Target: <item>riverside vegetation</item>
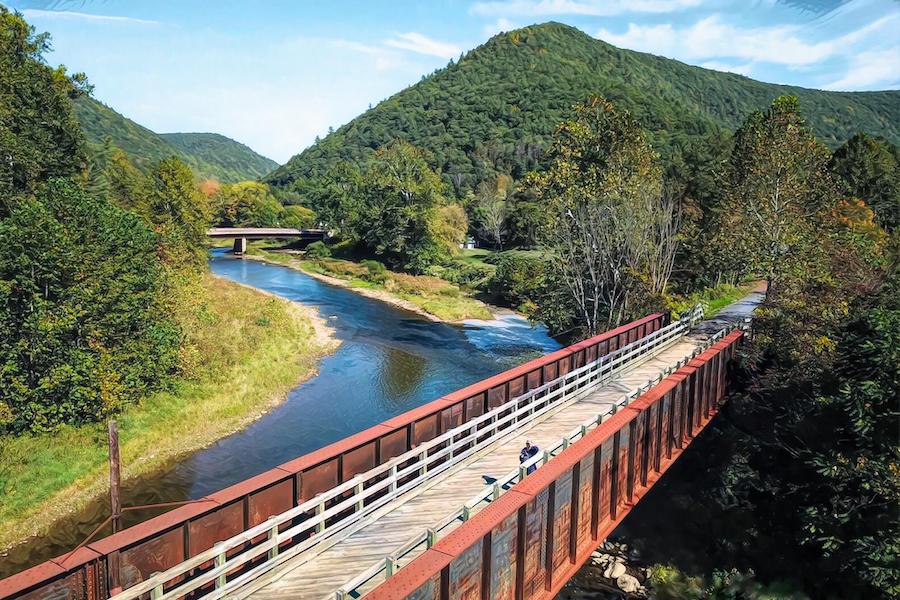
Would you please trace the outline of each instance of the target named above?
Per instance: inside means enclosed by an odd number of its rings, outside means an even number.
[[[0,165],[0,497],[0,547],[11,545],[26,536],[45,532],[55,517],[80,509],[108,486],[104,419],[116,415],[120,423],[124,477],[145,473],[242,427],[282,398],[302,378],[312,373],[319,357],[333,347],[327,331],[310,312],[292,303],[212,277],[207,271],[204,242],[210,211],[191,170],[176,158],[163,159],[141,173],[123,152],[107,144],[106,152],[90,152],[73,115],[71,100],[90,91],[84,77],[46,66],[41,59],[48,38],[34,33],[21,17],[0,7],[0,152],[12,158]]]
[[[119,413],[124,419],[200,376],[204,353],[193,337],[207,325],[203,294],[205,225],[320,225],[336,237],[292,256],[254,245],[266,258],[345,280],[347,286],[404,296],[421,309],[450,319],[476,309],[469,296],[489,297],[545,323],[555,332],[579,338],[655,310],[681,311],[697,298],[713,307],[741,294],[747,281],[765,279],[768,292],[756,319],[754,339],[738,367],[742,387],[720,419],[737,430],[723,452],[707,452],[721,462],[695,501],[742,524],[741,531],[707,529],[684,536],[713,551],[717,564],[698,565],[661,555],[648,592],[663,598],[888,597],[900,595],[898,502],[900,489],[896,428],[900,382],[897,321],[900,183],[897,92],[833,93],[774,86],[616,49],[556,23],[504,33],[329,135],[259,182],[203,183],[177,158],[140,166],[110,141],[85,149],[69,100],[89,92],[85,78],[49,68],[38,60],[47,40],[33,34],[21,18],[0,8],[4,29],[0,93],[19,134],[0,129],[3,151],[15,159],[0,166],[0,320],[0,411],[5,444],[28,446],[29,435],[59,436]],[[31,95],[11,97],[7,91],[20,79],[34,86]],[[462,253],[458,246],[470,236],[491,249]],[[38,98],[57,118],[44,120],[26,98]],[[129,239],[123,261],[109,259]]]

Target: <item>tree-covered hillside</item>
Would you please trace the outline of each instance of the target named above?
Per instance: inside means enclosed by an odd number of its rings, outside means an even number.
[[[900,91],[855,93],[827,92],[759,82],[743,76],[704,69],[657,56],[619,49],[563,24],[547,23],[500,34],[433,75],[389,98],[299,154],[266,178],[269,183],[305,194],[309,178],[321,174],[338,159],[359,162],[395,138],[403,139],[432,154],[434,165],[460,193],[500,171],[517,178],[540,164],[542,153],[554,128],[568,116],[574,104],[596,93],[627,109],[648,132],[650,141],[665,157],[692,138],[724,130],[731,133],[752,110],[766,108],[776,96],[796,95],[817,137],[834,148],[859,131],[880,135],[895,143],[900,142]]]
[[[204,133],[158,134],[138,124],[105,105],[87,96],[83,96],[75,100],[75,113],[87,141],[95,147],[103,144],[108,136],[114,145],[124,151],[138,168],[144,171],[163,158],[176,156],[191,167],[198,177],[218,180],[225,183],[257,179],[275,167],[277,163],[259,155],[246,146],[221,135]]]
[[[226,182],[259,179],[278,167],[278,163],[255,152],[247,146],[220,134],[212,133],[164,133],[159,136],[187,154],[216,167],[220,170],[219,181]]]

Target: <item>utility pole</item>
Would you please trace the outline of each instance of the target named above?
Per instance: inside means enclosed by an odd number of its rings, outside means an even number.
[[[117,422],[114,420],[109,420],[108,425],[109,459],[110,477],[110,494],[112,525],[112,532],[115,533],[121,529],[121,511],[120,488],[120,465],[119,446]]]
[[[108,434],[110,481],[110,497],[112,532],[116,534],[121,528],[120,470],[120,460],[117,422],[113,420],[108,420]],[[111,592],[116,593],[120,588],[119,556],[117,552],[113,552],[109,558],[109,575]]]

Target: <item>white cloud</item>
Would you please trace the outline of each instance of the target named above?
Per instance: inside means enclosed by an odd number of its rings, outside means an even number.
[[[462,51],[460,47],[453,44],[438,41],[416,32],[410,32],[397,35],[394,39],[385,40],[385,44],[389,46],[410,51],[417,53],[449,59],[458,56]]]
[[[617,34],[601,28],[596,36],[618,46],[691,61],[710,59],[733,58],[754,62],[765,62],[795,67],[815,64],[848,50],[848,46],[865,39],[870,34],[897,20],[900,16],[894,13],[849,33],[829,40],[812,42],[803,39],[803,28],[793,25],[750,28],[740,28],[724,23],[718,15],[707,17],[687,27],[676,28],[669,24],[644,26],[631,23],[625,33]]]
[[[824,89],[839,90],[850,90],[871,89],[887,87],[895,87],[900,81],[900,46],[886,50],[862,52],[854,56],[850,62],[849,68],[843,77],[826,85]]]
[[[484,33],[488,36],[492,36],[502,32],[507,32],[516,28],[512,22],[506,18],[500,17],[494,23],[486,25],[484,28]]]
[[[343,39],[328,39],[323,42],[332,46],[364,54],[369,56],[373,59],[376,70],[381,71],[385,71],[397,67],[401,62],[395,53],[379,47]]]
[[[45,19],[76,20],[100,23],[116,23],[129,24],[158,25],[159,21],[141,19],[121,16],[101,15],[70,11],[60,11],[33,9],[26,9],[21,12],[27,19]]]
[[[753,62],[742,64],[734,65],[718,61],[707,61],[699,65],[705,68],[718,71],[734,73],[748,76],[752,73],[753,67]]]
[[[543,17],[557,15],[609,16],[630,13],[669,13],[701,5],[705,0],[504,0],[498,1],[476,2],[471,9],[472,14],[487,16]]]

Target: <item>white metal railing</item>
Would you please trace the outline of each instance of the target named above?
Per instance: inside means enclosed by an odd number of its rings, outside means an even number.
[[[699,345],[687,356],[662,371],[659,375],[622,397],[607,410],[586,421],[551,445],[540,454],[531,458],[484,488],[460,507],[432,526],[410,538],[407,542],[335,591],[325,596],[322,600],[343,600],[362,596],[365,587],[386,581],[403,566],[401,562],[408,564],[421,552],[432,547],[441,536],[442,532],[457,521],[465,522],[483,506],[497,499],[508,489],[526,477],[531,466],[539,467],[583,437],[605,419],[656,385],[737,328],[748,330],[750,319],[747,318],[722,329]]]
[[[534,420],[575,399],[587,389],[608,380],[633,362],[658,351],[685,335],[703,316],[702,307],[698,305],[685,317],[519,396],[329,490],[229,539],[216,543],[213,547],[163,572],[153,574],[146,580],[111,597],[115,600],[135,600],[148,592],[152,600],[173,600],[209,584],[214,588],[203,597],[212,600],[223,597],[287,560],[306,552],[311,558],[353,532],[352,527],[381,507],[443,473],[510,433],[520,425]],[[169,589],[163,589],[166,583],[183,576],[211,561],[212,568]],[[237,576],[229,575],[265,553],[266,560]],[[285,550],[279,548],[283,543],[301,535],[309,537]],[[266,540],[254,546],[240,550],[243,546],[265,534]],[[296,525],[290,525],[293,520],[312,514]]]

